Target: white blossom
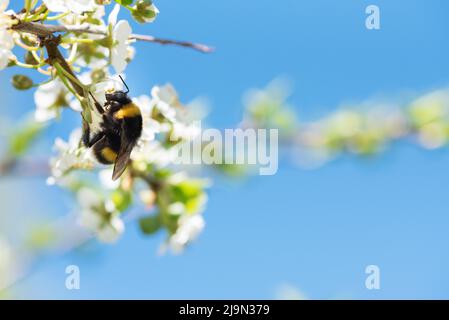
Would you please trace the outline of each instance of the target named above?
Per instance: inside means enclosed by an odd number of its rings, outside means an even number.
[[[77,196],[77,200],[81,207],[81,213],[78,222],[84,227],[91,230],[95,230],[101,225],[102,219],[100,215],[96,213],[95,208],[101,206],[101,202],[99,196],[92,190],[87,188],[83,188],[78,191]]]
[[[173,123],[172,133],[171,134],[170,138],[172,141],[176,141],[180,139],[183,139],[187,141],[191,141],[193,140],[200,135],[201,131],[201,127],[200,129],[199,123],[196,122],[187,124],[179,121]]]
[[[169,248],[173,253],[177,254],[181,253],[188,244],[196,239],[205,227],[205,222],[203,216],[200,214],[193,215],[184,215],[179,218],[178,223],[178,228],[176,232],[169,238],[167,243],[163,244],[160,250],[161,253],[163,253]]]
[[[106,243],[115,243],[120,237],[123,233],[125,229],[124,223],[123,220],[116,216],[113,216],[108,222],[108,223],[98,230],[97,235],[98,239],[103,242]]]
[[[151,91],[151,98],[145,95],[140,96],[134,99],[135,104],[138,105],[141,110],[143,120],[141,137],[131,156],[132,160],[152,163],[158,166],[163,167],[170,165],[177,159],[179,151],[179,146],[168,146],[163,144],[157,140],[157,135],[161,133],[170,133],[170,139],[173,141],[191,141],[200,134],[200,128],[197,122],[189,123],[181,113],[185,111],[179,100],[177,93],[171,84],[153,87]],[[163,116],[163,121],[156,115],[158,113]]]
[[[95,233],[97,237],[101,242],[108,243],[115,243],[123,233],[125,228],[123,221],[120,218],[118,212],[106,211],[107,209],[100,196],[93,190],[87,188],[83,188],[79,190],[77,195],[78,201],[81,207],[81,211],[79,221],[80,225]]]
[[[135,147],[131,155],[131,159],[135,161],[140,162],[150,163],[155,165],[159,167],[165,167],[173,163],[177,156],[178,152],[177,148],[172,148],[166,149],[158,140],[154,140],[143,143]]]
[[[140,140],[145,141],[150,141],[154,140],[157,133],[161,132],[162,128],[160,123],[155,120],[151,117],[153,106],[151,99],[146,95],[141,95],[141,96],[134,98],[133,101],[140,109],[141,111],[143,123],[142,124],[142,134]]]
[[[102,69],[108,65],[108,63],[107,58],[103,58],[108,56],[108,49],[104,47],[97,46],[96,48],[95,46],[95,55],[89,55],[89,62],[86,62],[85,57],[82,55],[78,56],[74,63],[79,67],[88,68],[92,70],[98,69]],[[86,37],[88,39],[96,40],[100,37],[103,37],[100,35],[101,36],[94,34],[87,34]],[[101,56],[99,57],[95,56],[97,55]]]
[[[118,14],[120,9],[120,5],[116,4],[110,14],[108,18],[108,24],[113,27],[112,36],[113,41],[113,45],[111,49],[111,63],[117,73],[122,73],[126,67],[129,56],[130,56],[129,43],[128,39],[132,32],[131,27],[127,20],[121,20],[117,22]]]
[[[96,5],[94,0],[43,0],[43,1],[49,10],[55,12],[65,12],[69,11],[78,14],[88,11],[93,11]]]
[[[58,78],[48,83],[41,85],[37,89],[34,94],[34,98],[36,106],[35,117],[36,121],[43,122],[56,118],[59,114],[59,108],[64,105],[68,105],[70,96],[68,91],[63,84]],[[82,109],[75,109],[76,111],[80,111]],[[72,107],[76,107],[74,104]]]
[[[176,111],[175,107],[180,106],[178,95],[174,88],[171,84],[167,84],[163,86],[154,86],[151,91],[154,106],[158,109],[167,120],[172,121],[176,121]]]
[[[93,157],[89,150],[83,147],[80,147],[80,141],[82,133],[81,129],[75,129],[71,134],[68,143],[60,138],[56,138],[54,147],[58,154],[57,156],[50,159],[51,176],[47,180],[48,185],[57,183],[64,184],[64,177],[71,169],[78,168],[88,168],[93,166]]]
[[[111,50],[111,63],[117,73],[123,72],[126,67],[127,63],[128,53],[128,39],[131,34],[132,30],[127,20],[120,20],[114,27],[113,32],[113,36],[114,44]]]
[[[11,24],[11,20],[10,15],[14,12],[10,11],[5,11],[9,4],[9,0],[0,0],[0,70],[4,69],[8,64],[9,60],[14,57],[12,50],[14,46],[14,42],[13,37],[10,30],[8,30]]]
[[[108,25],[110,25],[115,26],[117,23],[118,16],[120,9],[121,6],[119,4],[115,4],[114,8],[113,9],[109,15],[108,18]]]
[[[99,179],[102,185],[107,189],[114,189],[118,188],[120,184],[120,180],[112,180],[112,176],[113,170],[112,168],[107,168],[109,169],[100,170],[99,175]]]

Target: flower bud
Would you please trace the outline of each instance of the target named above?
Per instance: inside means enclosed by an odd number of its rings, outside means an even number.
[[[32,65],[38,65],[39,63],[34,56],[30,51],[27,51],[25,55],[25,63]]]
[[[20,90],[26,90],[30,89],[33,85],[33,81],[28,77],[24,75],[14,75],[11,81],[13,86],[17,89]]]
[[[136,4],[132,9],[131,13],[133,17],[137,22],[142,23],[146,23],[153,22],[159,12],[159,11],[156,6],[155,7],[151,0],[138,0]]]
[[[91,76],[93,83],[97,83],[104,80],[106,78],[106,74],[104,70],[102,69],[96,69],[92,71]]]

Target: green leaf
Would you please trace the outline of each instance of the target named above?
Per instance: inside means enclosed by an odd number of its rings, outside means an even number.
[[[132,201],[132,195],[130,192],[121,190],[122,189],[117,189],[119,190],[115,190],[112,194],[111,199],[118,211],[122,212],[126,210],[130,205]]]
[[[159,215],[154,215],[150,216],[144,217],[139,220],[139,223],[141,231],[145,234],[153,234],[157,232],[161,227],[161,220]]]
[[[37,249],[44,249],[50,246],[55,242],[57,237],[56,232],[52,226],[46,225],[39,225],[41,226],[36,226],[31,229],[28,236],[27,243],[30,248]]]
[[[200,180],[187,180],[173,186],[172,190],[173,194],[175,200],[185,203],[190,199],[196,197],[198,197],[203,191],[204,183]]]
[[[42,131],[44,127],[41,123],[31,122],[26,125],[20,130],[14,133],[11,137],[9,143],[9,153],[14,157],[18,157],[24,154]]]

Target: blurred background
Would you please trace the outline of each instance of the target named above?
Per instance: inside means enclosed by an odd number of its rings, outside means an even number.
[[[266,299],[291,297],[317,299],[430,299],[449,298],[449,152],[444,148],[428,151],[406,139],[390,146],[385,152],[369,157],[342,156],[313,171],[300,168],[290,156],[281,156],[279,172],[273,176],[257,176],[240,179],[230,179],[218,174],[214,177],[205,214],[206,228],[197,241],[180,256],[158,256],[157,252],[164,235],[147,238],[141,235],[136,224],[129,224],[123,238],[114,246],[92,243],[67,254],[47,257],[34,266],[32,272],[12,288],[12,295],[24,298],[89,299],[93,298],[206,299]],[[210,109],[207,125],[223,129],[236,127],[241,121],[244,113],[242,96],[250,88],[261,88],[280,75],[292,82],[292,94],[288,100],[302,122],[318,120],[346,106],[381,100],[395,103],[439,89],[446,89],[449,83],[449,3],[443,0],[377,1],[267,1],[263,0],[193,1],[154,1],[161,12],[155,23],[135,28],[135,32],[170,38],[202,42],[216,47],[216,53],[207,55],[184,49],[139,43],[136,57],[127,70],[127,81],[134,95],[147,93],[154,84],[173,83],[185,103],[199,96],[209,101]],[[13,244],[30,224],[58,219],[74,208],[73,198],[57,187],[47,187],[44,177],[21,176],[0,178],[0,227]],[[16,92],[8,81],[15,70],[8,70],[0,74],[1,93],[2,133],[13,128],[34,108],[32,92]],[[66,139],[70,131],[80,123],[79,115],[67,110],[60,121],[53,123],[33,150],[33,157],[49,156],[55,137],[60,136]],[[70,264],[79,265],[81,275],[81,290],[67,290],[65,286],[65,267]],[[370,3],[380,7],[381,30],[367,30],[365,9]],[[365,268],[373,264],[379,266],[381,274],[380,290],[367,290]]]

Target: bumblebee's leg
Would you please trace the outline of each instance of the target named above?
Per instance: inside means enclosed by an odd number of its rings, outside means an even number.
[[[113,116],[113,114],[121,109],[124,105],[122,103],[112,100],[110,101],[108,101],[109,107],[107,111],[107,114],[111,116]]]
[[[89,92],[91,96],[94,101],[94,104],[97,110],[100,114],[104,114],[105,113],[104,109],[101,105],[96,99],[90,91]]]
[[[90,133],[90,128],[87,122],[85,121],[83,121],[83,131],[82,138],[83,144],[87,147],[89,147]]]
[[[99,132],[95,134],[94,135],[92,138],[89,143],[90,144],[89,148],[90,147],[94,145],[104,137],[104,133],[103,132]]]
[[[99,132],[95,134],[94,135],[91,139],[90,136],[90,129],[88,125],[83,123],[83,134],[82,138],[84,145],[88,148],[92,147],[94,145],[100,140],[103,138],[104,134],[103,132]]]

